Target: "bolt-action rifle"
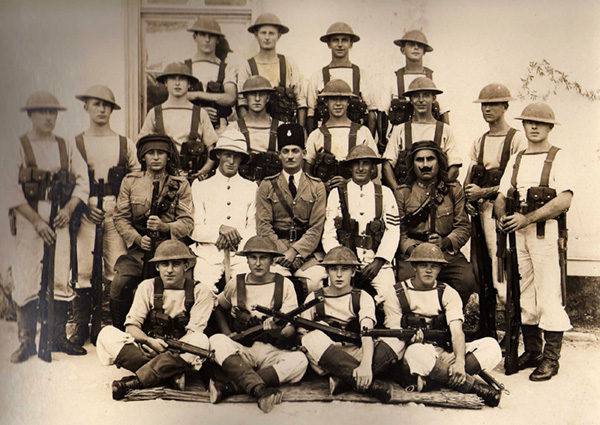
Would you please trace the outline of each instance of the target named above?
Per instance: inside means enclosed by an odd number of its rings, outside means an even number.
[[[143,259],[142,279],[146,279],[150,277],[150,265],[149,260],[153,257],[156,246],[156,242],[159,236],[158,231],[150,231],[149,229],[148,234],[151,239],[151,249],[145,252]],[[150,209],[149,216],[157,215],[159,206],[158,199],[159,201],[160,181],[153,181],[153,189],[152,194],[151,205]]]
[[[91,285],[92,289],[92,311],[90,339],[93,345],[96,345],[97,338],[101,328],[102,305],[103,291],[103,243],[104,223],[101,222],[95,225],[95,240],[94,242]],[[97,208],[103,210],[103,200],[105,187],[104,183],[104,179],[99,179],[97,193]]]

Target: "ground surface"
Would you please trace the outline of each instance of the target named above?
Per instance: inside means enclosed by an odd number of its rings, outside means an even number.
[[[52,364],[44,363],[36,357],[20,365],[9,364],[10,353],[18,346],[15,322],[0,321],[0,335],[3,341],[0,347],[0,424],[61,424],[176,424],[191,423],[216,424],[267,424],[276,423],[369,424],[376,420],[378,424],[527,424],[600,424],[600,344],[595,337],[584,336],[583,341],[576,335],[568,338],[564,345],[560,373],[549,382],[535,383],[529,381],[527,370],[512,376],[504,376],[500,366],[493,371],[493,375],[505,384],[512,393],[503,396],[500,408],[485,408],[476,411],[430,407],[414,404],[392,406],[343,402],[321,403],[283,403],[268,415],[264,414],[253,404],[224,404],[216,405],[158,400],[134,402],[116,402],[111,399],[110,382],[129,373],[99,364],[93,345],[87,345],[88,356],[70,357],[61,353],[53,354]]]

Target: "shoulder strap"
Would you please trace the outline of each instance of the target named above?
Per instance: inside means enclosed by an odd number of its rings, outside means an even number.
[[[406,290],[402,282],[398,282],[395,286],[396,294],[399,301],[402,313],[403,316],[411,313],[411,311],[409,303],[406,294]]]
[[[324,300],[315,305],[316,313],[317,317],[322,318],[326,317],[325,316],[325,312],[324,305],[325,304],[324,299],[324,292],[323,288],[319,288],[314,292],[315,294],[315,299],[320,297]]]
[[[353,92],[355,95],[360,96],[360,68],[356,65],[352,64],[353,78]]]
[[[436,145],[441,147],[442,135],[443,135],[444,123],[441,121],[436,121],[436,125],[434,137],[434,141]]]
[[[412,121],[408,121],[404,123],[405,127],[404,126],[405,132],[405,141],[404,145],[403,150],[410,150],[412,145]]]
[[[505,169],[510,157],[511,146],[513,138],[516,133],[515,129],[511,127],[508,131],[505,137],[501,158],[499,169],[500,169],[503,173]]]
[[[68,171],[69,169],[69,162],[67,148],[65,139],[60,137],[56,137],[57,143],[58,143],[60,159],[61,166],[61,170]]]
[[[349,136],[349,145],[348,152],[356,146],[357,142],[357,134],[361,126],[360,124],[353,122],[351,122]]]
[[[353,313],[354,313],[357,317],[360,311],[360,304],[361,290],[357,288],[353,288],[351,291],[351,301]]]
[[[381,219],[382,215],[383,207],[383,201],[382,186],[379,184],[374,183],[375,189],[375,209],[376,207],[375,215],[375,219]]]
[[[246,310],[246,287],[245,282],[246,274],[238,274],[236,277],[236,287],[237,303],[237,307],[242,310]]]
[[[430,79],[433,79],[433,70],[429,69],[431,68],[424,67],[425,76]]]
[[[161,134],[164,135],[165,133],[163,117],[163,111],[162,104],[158,104],[154,109],[155,113],[155,127],[157,134]]]
[[[278,273],[275,273],[275,284],[273,300],[273,310],[278,311],[281,309],[283,300],[283,293],[284,279],[282,275]]]
[[[119,160],[118,165],[122,167],[127,167],[128,163],[127,158],[127,140],[125,136],[119,135]]]
[[[437,291],[439,304],[442,311],[445,311],[443,304],[443,296],[446,286],[443,282],[438,282],[437,285]]]
[[[185,60],[184,63],[189,69],[191,72],[192,70],[192,65],[193,63],[191,58],[189,58]]]
[[[219,65],[217,80],[218,83],[222,84],[225,78],[225,71],[227,64],[223,61],[221,61]]]
[[[81,133],[75,136],[75,138],[76,146],[82,157],[86,163],[87,165],[87,154],[84,141],[83,134],[84,133]],[[89,163],[88,166],[89,168]]]
[[[270,180],[272,187],[276,194],[279,199],[282,206],[288,215],[289,217],[294,218],[294,214],[292,209],[289,204],[285,198],[283,193],[279,187],[277,183],[277,177],[276,179],[272,179]]]
[[[249,131],[244,118],[240,115],[238,115],[238,119],[237,121],[240,131],[244,136],[246,140],[247,144],[248,151],[250,151],[251,147],[250,142],[250,136]]]
[[[287,69],[286,64],[285,56],[284,55],[278,54],[279,64],[280,76],[280,80],[279,84],[280,86],[285,88],[286,86]]]
[[[154,309],[158,310],[162,312],[163,310],[164,290],[164,286],[162,280],[159,276],[158,276],[154,278]]]
[[[324,146],[323,148],[325,152],[330,153],[331,153],[332,138],[331,134],[326,125],[327,124],[323,124],[319,129],[323,135],[324,137]]]
[[[22,135],[20,139],[24,152],[26,165],[32,168],[37,168],[37,165],[34,152],[33,151],[31,143],[27,135]]]
[[[185,301],[184,303],[186,312],[189,314],[190,313],[195,301],[194,292],[196,283],[193,279],[186,278],[184,283],[185,297]]]
[[[522,157],[525,151],[526,150],[523,150],[518,153],[513,167],[513,171],[511,179],[511,185],[515,190],[517,187],[517,178],[519,170]]]
[[[397,81],[398,95],[399,99],[401,97],[405,91],[404,79],[405,69],[406,68],[402,67],[395,72],[397,77]]]
[[[330,71],[328,66],[326,66],[322,68],[323,80],[324,86],[331,80],[331,76]]]
[[[197,140],[199,135],[198,132],[198,128],[200,121],[201,106],[195,105],[193,107],[192,114],[191,127],[190,131],[189,138],[192,142]]]
[[[542,171],[540,182],[540,186],[544,187],[548,187],[549,183],[549,179],[552,166],[557,153],[560,149],[555,146],[551,146],[546,158],[544,164]]]
[[[258,70],[256,61],[254,57],[253,57],[249,59],[248,58],[249,67],[250,65],[251,75],[254,76],[258,75]]]
[[[279,124],[279,120],[275,118],[271,118],[271,125],[269,135],[269,142],[268,151],[275,152],[277,152],[277,144],[276,146],[277,138],[277,131]]]
[[[480,146],[477,160],[477,164],[479,165],[483,165],[484,150],[486,138],[489,133],[489,131],[483,134],[482,139]]]

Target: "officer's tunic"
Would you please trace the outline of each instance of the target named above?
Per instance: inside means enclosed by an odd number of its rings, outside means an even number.
[[[558,227],[554,220],[547,220],[545,227],[545,237],[541,239],[537,237],[536,223],[531,224],[524,228],[516,231],[516,238],[521,290],[521,320],[524,325],[537,325],[543,330],[561,332],[569,330],[571,326],[569,318],[562,304],[560,281],[559,255],[557,247]],[[539,186],[541,173],[547,153],[523,154],[517,178],[517,188],[522,202],[526,199],[528,188]],[[557,194],[567,191],[572,191],[573,184],[572,177],[574,167],[569,163],[567,155],[561,150],[557,154],[553,163],[549,180],[549,187],[555,189]],[[511,186],[511,181],[516,155],[510,159],[500,185],[499,192],[506,195],[508,190]]]
[[[13,299],[17,305],[22,306],[31,301],[37,299],[40,288],[44,243],[32,224],[23,216],[16,211],[11,209],[28,202],[18,181],[19,169],[27,166],[25,155],[21,145],[19,149],[18,159],[13,170],[14,182],[9,189],[8,202],[16,221],[16,236],[12,253],[12,274],[15,288],[12,293]],[[74,298],[75,293],[68,283],[70,279],[70,269],[69,262],[70,242],[68,226],[60,229],[54,229],[56,234],[54,295],[56,300],[63,301],[69,301]],[[77,150],[74,141],[66,139],[66,146],[69,170],[76,178],[75,187],[71,195],[86,203],[89,195],[89,183],[86,163]],[[60,170],[60,159],[58,143],[43,141],[30,140],[38,169],[48,171],[54,174]],[[50,214],[51,205],[50,201],[38,201],[38,213],[43,220],[47,222]]]
[[[292,197],[288,184],[287,173],[283,172],[263,180],[259,187],[256,197],[256,210],[257,235],[269,238],[276,244],[278,251],[282,253],[293,247],[305,262],[300,269],[295,272],[295,276],[306,278],[309,292],[321,286],[321,280],[326,276],[324,268],[318,265],[314,255],[322,256],[322,253],[315,252],[320,242],[324,224],[326,204],[326,198],[325,187],[319,179],[312,177],[301,171],[295,178],[300,177],[295,198]],[[275,181],[279,189],[298,220],[307,227],[305,232],[297,241],[291,241],[277,236],[275,229],[288,230],[292,228],[293,220],[286,211],[272,186],[271,181]],[[289,270],[274,264],[273,271],[289,276]]]
[[[95,184],[101,179],[108,183],[108,172],[111,167],[118,165],[120,144],[118,135],[96,137],[83,134],[83,138],[87,160],[88,168],[94,170]],[[113,221],[113,215],[116,202],[116,195],[108,194],[103,197],[103,208],[105,215],[103,226],[103,248],[104,270],[103,274],[106,279],[112,280],[114,276],[114,265],[118,257],[127,253],[124,241],[116,230]],[[79,278],[77,284],[77,288],[90,288],[90,281],[92,274],[93,256],[89,254],[93,251],[95,240],[95,226],[84,213],[81,218],[81,225],[77,237],[77,250],[79,271]],[[135,144],[127,138],[126,150],[127,166],[127,171],[139,171],[140,165],[137,158]],[[97,196],[89,198],[89,205],[97,206]]]
[[[435,230],[442,238],[447,237],[451,244],[451,248],[443,253],[448,263],[439,275],[440,279],[451,285],[459,292],[464,303],[468,302],[468,297],[476,289],[476,282],[472,267],[460,250],[470,238],[470,224],[465,208],[465,195],[460,185],[456,183],[447,183],[449,192],[444,197],[443,201],[436,209]],[[412,246],[421,244],[423,240],[413,238],[418,235],[425,239],[427,233],[431,231],[429,218],[415,227],[410,227],[402,220],[406,215],[418,209],[428,197],[428,190],[416,181],[411,187],[403,186],[395,192],[401,222],[400,251],[403,259],[407,259],[407,250]],[[415,275],[411,265],[405,261],[399,261],[398,266],[398,279],[404,280]]]
[[[256,184],[243,178],[238,174],[230,178],[225,177],[218,168],[213,177],[203,181],[195,181],[192,185],[192,194],[195,208],[194,229],[191,237],[197,243],[191,248],[198,257],[194,278],[216,293],[215,283],[219,280],[224,271],[224,252],[216,247],[215,243],[219,236],[220,227],[224,225],[236,228],[242,237],[239,247],[252,236],[256,234],[256,192],[258,188]],[[237,256],[233,250],[230,258],[233,274],[249,272],[245,257]]]

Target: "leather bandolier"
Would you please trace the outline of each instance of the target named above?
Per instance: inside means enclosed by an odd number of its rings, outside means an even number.
[[[477,164],[473,166],[472,173],[472,182],[480,187],[485,188],[496,186],[498,186],[503,175],[510,156],[511,144],[516,131],[514,128],[510,128],[505,137],[503,144],[500,163],[498,168],[486,169],[483,162],[486,137],[488,136],[489,132],[483,134],[477,161]]]
[[[148,314],[143,324],[142,329],[145,333],[152,336],[171,337],[177,340],[186,334],[186,327],[190,318],[190,313],[195,301],[194,295],[195,281],[185,278],[184,288],[180,289],[185,291],[185,302],[184,300],[185,311],[175,317],[171,317],[165,313],[163,306],[164,296],[164,285],[161,278],[157,276],[154,279],[154,297],[153,301],[154,307]]]
[[[398,156],[394,172],[399,184],[403,184],[407,181],[410,165],[409,166],[410,157],[410,151],[413,143],[412,130],[412,121],[405,122],[404,145],[398,153]],[[436,121],[436,126],[433,140],[437,146],[441,147],[444,125],[441,121]]]
[[[360,68],[356,65],[352,64],[352,91],[358,98],[350,98],[346,114],[349,119],[355,123],[363,125],[367,125],[368,108],[367,103],[363,101],[360,89]],[[315,108],[315,123],[320,121],[324,123],[329,119],[329,114],[326,102],[323,98],[318,98]],[[330,67],[328,66],[322,67],[323,81],[324,87],[331,80]]]
[[[359,319],[360,305],[361,289],[353,288],[351,291],[351,306],[354,317],[347,322],[345,322],[332,316],[327,315],[325,312],[325,297],[323,288],[320,288],[314,292],[316,298],[322,297],[323,301],[316,304],[315,308],[316,310],[315,321],[322,321],[333,327],[360,334],[360,324]],[[333,339],[335,340],[335,335],[328,335]]]
[[[332,152],[332,136],[326,124],[319,127],[319,131],[323,134],[324,142],[323,150],[318,151],[312,169],[312,175],[321,179],[321,181],[326,182],[336,176],[341,176],[346,179],[351,178],[351,172],[349,168],[340,164]],[[357,133],[362,125],[352,122],[350,126],[350,131],[348,137],[348,153],[357,145]]]
[[[247,142],[247,149],[250,154],[250,158],[246,164],[240,165],[239,170],[240,175],[245,178],[252,181],[261,181],[266,178],[281,172],[282,168],[281,162],[277,150],[277,130],[279,123],[278,119],[272,118],[269,134],[269,144],[267,152],[252,151],[250,133],[243,117],[238,118],[238,125]]]
[[[389,114],[389,120],[392,125],[398,125],[411,120],[414,112],[411,102],[401,95],[406,91],[404,81],[405,69],[404,67],[399,69],[395,72],[397,80],[398,98],[392,99]],[[438,102],[434,101],[432,108],[432,114],[436,120],[441,120],[440,107]],[[426,77],[433,80],[433,71],[425,66],[424,71]]]
[[[426,221],[435,222],[437,208],[443,201],[447,193],[454,202],[454,194],[451,188],[449,188],[447,184],[440,180],[435,186],[435,190],[431,191],[430,196],[414,211],[405,215],[402,220],[408,228],[414,228]],[[416,239],[426,243],[428,240],[429,233],[422,233],[408,232],[408,237],[412,239]],[[401,189],[406,189],[411,190],[411,186],[403,185]],[[434,228],[431,233],[436,233]],[[439,235],[443,237],[448,235]]]
[[[277,184],[277,178],[271,178],[270,181],[273,189],[280,202],[281,205],[292,220],[292,225],[290,229],[285,229],[275,228],[273,229],[279,239],[285,239],[292,243],[300,239],[304,234],[308,228],[308,223],[302,223],[295,215],[292,208],[286,200],[281,190]]]
[[[173,203],[177,201],[177,197],[181,182],[170,177],[172,176],[167,176],[167,179],[163,188],[162,189],[157,201],[157,216],[160,217],[168,212]],[[146,214],[136,220],[134,218],[133,227],[143,236],[148,235],[147,220],[150,214],[150,208],[146,213]]]
[[[295,122],[296,118],[297,104],[293,87],[287,87],[287,63],[284,55],[278,54],[280,76],[279,79],[279,85],[274,87],[274,91],[271,96],[271,100],[267,106],[268,111],[273,118],[283,122]],[[250,58],[248,61],[252,77],[253,76],[259,75],[258,68],[255,58]]]

